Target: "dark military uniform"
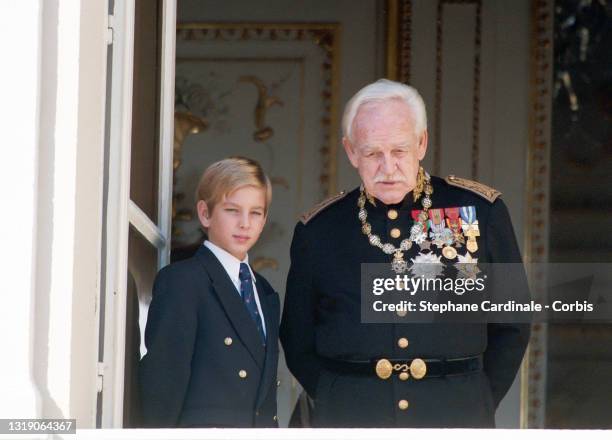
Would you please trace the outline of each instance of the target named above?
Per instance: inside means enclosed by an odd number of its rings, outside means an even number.
[[[361,323],[360,294],[360,263],[390,263],[393,258],[367,242],[358,215],[359,188],[348,193],[339,195],[316,208],[296,226],[291,249],[291,262],[280,335],[289,369],[315,401],[311,424],[323,427],[494,427],[494,412],[516,377],[529,337],[529,324],[454,323],[368,324]],[[432,177],[432,208],[474,206],[479,225],[478,250],[470,254],[481,263],[521,263],[521,258],[507,209],[497,191],[477,183],[449,176],[445,179]],[[374,234],[398,247],[403,239],[408,238],[414,221],[410,211],[423,208],[410,192],[401,204],[386,205],[375,199],[376,206],[367,205],[368,218]],[[448,362],[449,368],[459,366],[459,374],[446,374],[438,368],[435,377],[414,378],[395,374],[385,380],[378,377],[373,367],[370,374],[363,374],[363,364],[381,358],[410,360],[416,358],[439,361],[469,358],[470,364]],[[530,298],[523,270],[523,278],[517,281],[514,300],[525,302]],[[415,245],[404,254],[407,262],[419,252],[419,246]],[[361,370],[352,372],[352,365],[361,365]]]
[[[267,344],[263,344],[257,329],[234,285],[220,262],[208,248],[201,246],[194,257],[164,267],[156,277],[152,301],[149,311],[145,338],[148,351],[141,361],[139,375],[142,416],[145,427],[277,427],[277,401],[278,327],[280,308],[278,295],[264,278],[256,274],[256,286],[266,326]]]

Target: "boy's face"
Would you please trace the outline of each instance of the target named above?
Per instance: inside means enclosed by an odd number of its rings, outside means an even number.
[[[208,236],[210,241],[228,252],[240,260],[244,259],[248,251],[257,241],[263,229],[266,220],[265,209],[266,205],[265,190],[251,186],[244,186],[226,195],[222,199],[214,208],[211,214],[205,202],[201,200],[197,205],[198,215],[202,225],[208,229]]]

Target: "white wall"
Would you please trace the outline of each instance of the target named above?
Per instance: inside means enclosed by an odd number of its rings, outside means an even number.
[[[40,81],[41,86],[39,139],[38,214],[37,240],[33,255],[36,262],[36,295],[33,325],[34,329],[34,378],[41,396],[43,417],[76,418],[79,428],[95,427],[96,403],[96,368],[98,348],[98,316],[100,281],[100,248],[103,160],[104,111],[106,53],[105,33],[106,27],[106,3],[83,0],[46,0],[42,6],[42,40]]]
[[[2,272],[2,287],[0,291],[0,346],[4,355],[0,366],[0,418],[37,417],[40,413],[40,399],[32,379],[32,352],[33,324],[32,317],[35,283],[36,262],[34,258],[34,249],[36,245],[37,198],[36,191],[38,155],[38,129],[40,35],[41,29],[40,14],[41,2],[37,0],[25,0],[4,6],[0,14],[0,51],[5,61],[0,73],[0,128],[3,135],[2,146],[3,159],[0,163],[0,199],[2,203],[2,215],[0,219],[0,229],[3,233],[0,267]],[[15,35],[19,36],[19,45],[14,45]]]
[[[0,370],[0,417],[31,417],[76,418],[80,427],[92,427],[95,419],[97,332],[97,308],[100,249],[101,156],[102,146],[104,71],[104,5],[84,0],[44,1],[24,0],[19,2],[3,3],[0,11],[4,62],[1,83],[4,156],[2,175],[3,202],[8,209],[2,217],[4,235],[1,267],[3,271],[3,294],[0,300],[2,349],[6,356]]]

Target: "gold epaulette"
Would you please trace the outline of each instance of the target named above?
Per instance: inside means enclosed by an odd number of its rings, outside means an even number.
[[[448,184],[453,186],[468,190],[482,197],[492,203],[496,200],[497,197],[501,195],[501,192],[495,189],[478,182],[470,180],[457,177],[453,175],[449,175],[444,179]]]
[[[300,216],[300,221],[305,225],[314,217],[320,212],[329,206],[345,197],[347,193],[346,191],[341,191],[341,192],[324,200],[316,205],[310,210]]]

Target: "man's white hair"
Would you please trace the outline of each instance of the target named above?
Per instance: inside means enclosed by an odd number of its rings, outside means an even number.
[[[399,99],[406,103],[410,109],[414,112],[415,122],[415,131],[417,136],[420,136],[427,127],[427,119],[425,105],[421,96],[415,88],[401,83],[385,79],[379,79],[379,80],[364,87],[357,92],[348,102],[345,107],[342,122],[343,136],[352,141],[351,137],[353,126],[353,121],[360,107],[364,104],[371,102],[377,102],[394,99]]]

